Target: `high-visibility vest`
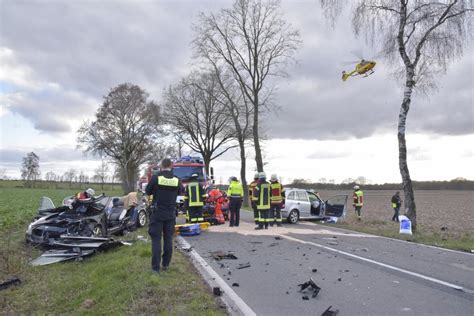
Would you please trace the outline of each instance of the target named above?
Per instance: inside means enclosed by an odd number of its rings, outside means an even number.
[[[257,186],[258,182],[256,181],[252,181],[249,185],[249,196],[251,201],[256,201],[258,198],[254,196],[255,187]]]
[[[283,190],[283,186],[278,182],[272,182],[271,185],[271,204],[279,204],[283,202],[282,194]]]
[[[257,193],[258,191],[257,209],[259,210],[263,210],[270,209],[271,194],[271,190],[270,183],[266,182],[262,182],[264,183],[259,183],[256,187]]]
[[[237,181],[232,181],[229,186],[227,191],[227,195],[231,197],[242,197],[243,195],[243,188],[241,183]]]
[[[360,190],[358,190],[354,192],[353,197],[353,202],[355,206],[363,206],[363,192]]]
[[[201,198],[205,195],[201,192],[201,190],[199,182],[190,182],[187,187],[187,198],[189,199],[189,203],[188,206],[191,207],[199,207],[204,205],[203,199]]]

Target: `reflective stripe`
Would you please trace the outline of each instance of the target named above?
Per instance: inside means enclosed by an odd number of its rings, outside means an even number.
[[[363,206],[363,192],[360,190],[356,191],[355,191],[353,195],[354,204],[357,206]]]
[[[282,201],[282,185],[278,182],[275,182],[271,183],[271,202],[274,203],[281,203]]]
[[[158,185],[164,186],[177,187],[178,187],[179,179],[180,178],[175,177],[171,178],[167,178],[163,176],[158,176]]]
[[[204,204],[202,200],[202,194],[200,188],[200,186],[198,182],[192,182],[188,184],[187,190],[189,201],[189,207],[196,207],[203,206]]]
[[[268,183],[263,183],[259,184],[259,197],[258,202],[257,209],[270,209],[270,184]]]
[[[392,207],[395,208],[397,207],[397,203],[392,203]]]

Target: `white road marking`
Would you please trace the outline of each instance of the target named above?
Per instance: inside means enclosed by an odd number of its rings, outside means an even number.
[[[449,287],[456,290],[463,291],[469,293],[474,293],[474,291],[460,286],[431,277],[404,269],[400,268],[380,262],[370,259],[359,256],[343,251],[329,247],[325,246],[312,242],[302,240],[292,237],[285,235],[280,235],[281,237],[286,239],[304,244],[308,244],[328,250],[334,252],[351,257],[356,259],[374,264],[393,270],[407,274],[413,276],[426,280]]]
[[[219,275],[195,250],[191,248],[190,244],[182,237],[178,235],[177,239],[184,249],[192,249],[187,253],[195,260],[193,261],[199,264],[198,270],[200,268],[205,271],[208,275],[223,291],[223,296],[227,296],[232,302],[240,311],[242,315],[249,316],[256,316],[256,314],[237,294]],[[211,279],[206,280],[211,286]]]

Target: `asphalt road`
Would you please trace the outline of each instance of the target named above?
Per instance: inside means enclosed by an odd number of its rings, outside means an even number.
[[[282,228],[274,227],[264,231],[254,230],[250,212],[241,212],[243,219],[240,227],[214,226],[198,236],[186,237],[187,241],[245,302],[258,315],[319,315],[330,306],[339,310],[339,315],[474,315],[474,255],[456,252],[332,228],[309,222],[302,222],[296,225],[285,224]],[[311,277],[321,289],[317,297],[313,298],[310,291],[300,293],[298,284],[307,282]],[[233,252],[238,260],[227,259],[216,261],[210,254],[215,251]],[[251,263],[249,268],[237,269],[238,264]],[[301,299],[306,294],[310,300]]]

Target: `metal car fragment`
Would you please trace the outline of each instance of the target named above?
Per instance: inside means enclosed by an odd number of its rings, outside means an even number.
[[[235,260],[238,259],[234,254],[230,252],[219,251],[215,251],[211,253],[212,258],[218,261],[225,259],[231,259]]]
[[[6,289],[12,286],[15,286],[21,284],[21,280],[17,277],[12,277],[0,283],[0,290]]]
[[[332,306],[330,306],[320,315],[323,316],[336,316],[338,314],[339,310],[336,309],[336,310],[331,311]]]
[[[59,262],[70,260],[78,259],[87,256],[92,255],[96,250],[83,250],[79,248],[70,249],[50,250],[45,252],[39,257],[30,262],[31,265],[36,266],[41,266]]]
[[[306,290],[306,289],[310,289],[313,292],[312,297],[315,298],[318,294],[321,289],[314,281],[311,277],[310,280],[301,284],[297,285],[300,286],[300,292],[302,292]]]

